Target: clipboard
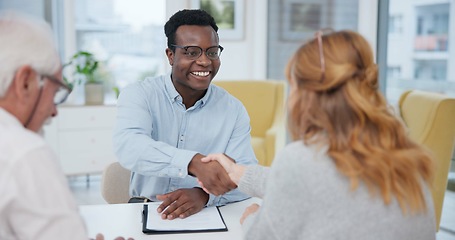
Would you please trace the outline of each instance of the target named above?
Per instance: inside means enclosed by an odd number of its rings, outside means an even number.
[[[150,204],[144,204],[142,214],[142,232],[145,234],[169,234],[190,233],[213,232],[223,232],[228,231],[227,227],[220,211],[218,207],[209,207],[212,208],[217,208],[215,209],[210,209],[210,213],[212,217],[217,217],[220,222],[219,226],[213,227],[201,228],[201,225],[193,227],[189,224],[185,225],[185,229],[174,229],[176,228],[168,229],[161,227],[154,229],[148,228],[149,213],[148,209]],[[166,222],[178,220],[183,222],[186,219],[163,220],[159,219]],[[209,224],[211,220],[207,220]],[[192,217],[191,215],[188,219]],[[201,212],[205,210],[203,209]]]

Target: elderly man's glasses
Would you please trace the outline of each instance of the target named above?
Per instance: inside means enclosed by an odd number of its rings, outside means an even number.
[[[171,44],[171,46],[185,50],[184,54],[188,59],[195,60],[199,58],[202,54],[204,52],[207,57],[212,60],[218,60],[224,48],[221,46],[216,46],[210,47],[204,50],[201,47],[197,46],[182,46]]]
[[[53,83],[58,85],[59,87],[54,97],[54,104],[57,105],[61,104],[62,103],[66,100],[68,96],[71,92],[71,89],[60,81],[60,80],[53,76],[49,75],[41,75],[41,79],[43,82],[44,78],[45,78],[52,82]]]

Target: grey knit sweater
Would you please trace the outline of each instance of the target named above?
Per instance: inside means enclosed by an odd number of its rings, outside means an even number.
[[[388,240],[428,240],[435,239],[435,222],[432,198],[428,187],[424,184],[423,188],[427,206],[427,211],[414,214],[403,214],[396,200],[386,206],[380,195],[371,196],[365,186],[361,185],[354,191],[350,191],[350,182],[346,177],[338,172],[333,162],[324,149],[320,150],[314,147],[307,147],[300,141],[286,146],[284,150],[280,152],[270,169],[262,166],[249,166],[240,181],[239,186],[240,190],[253,196],[264,198],[260,210],[246,219],[243,225],[244,239],[255,239],[259,240],[272,239],[305,239],[324,240],[328,239],[371,240],[375,239]]]

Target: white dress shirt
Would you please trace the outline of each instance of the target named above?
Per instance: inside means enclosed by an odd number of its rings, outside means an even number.
[[[36,240],[69,239],[88,239],[83,221],[78,212],[77,206],[68,187],[67,182],[60,168],[55,155],[50,148],[40,136],[24,128],[18,120],[4,109],[0,108],[0,236],[1,240],[19,239],[24,240],[32,239]]]

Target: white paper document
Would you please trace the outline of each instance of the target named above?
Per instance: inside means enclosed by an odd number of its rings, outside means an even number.
[[[161,203],[159,202],[148,203],[148,210],[146,226],[147,230],[158,231],[194,231],[227,230],[225,224],[219,211],[217,207],[208,207],[204,208],[199,212],[184,219],[176,218],[172,220],[165,220],[161,219],[161,214],[156,211],[156,210]]]

